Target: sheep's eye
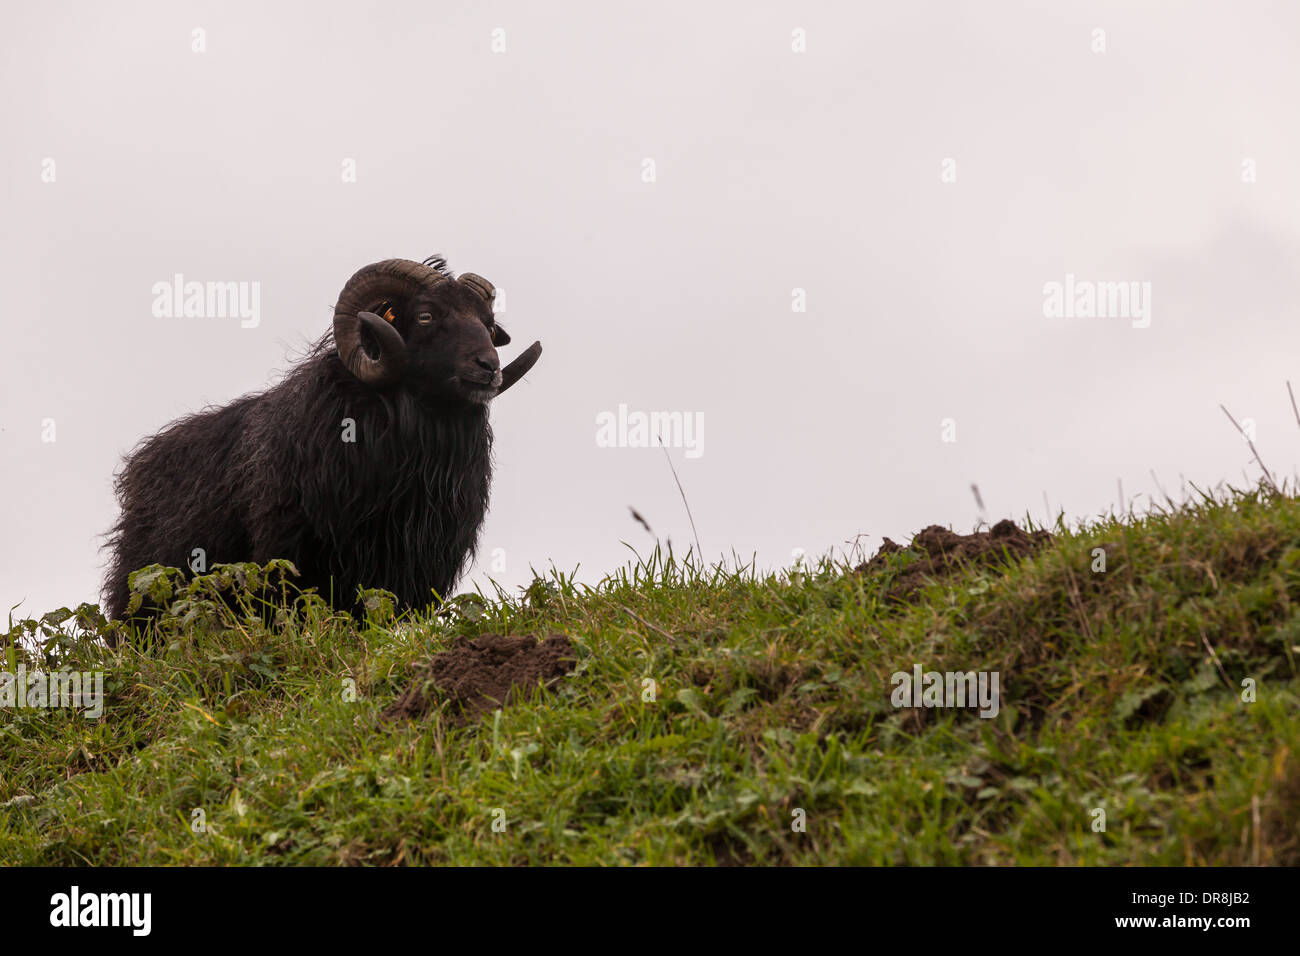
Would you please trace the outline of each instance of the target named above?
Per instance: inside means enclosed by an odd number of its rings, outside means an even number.
[[[424,312],[417,315],[417,320],[420,325],[430,325],[433,321],[433,315],[428,312]]]

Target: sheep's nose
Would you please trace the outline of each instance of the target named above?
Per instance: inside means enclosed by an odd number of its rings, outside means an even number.
[[[480,356],[475,359],[476,363],[485,370],[491,373],[497,372],[500,368],[500,364],[499,357],[494,354],[487,357]]]

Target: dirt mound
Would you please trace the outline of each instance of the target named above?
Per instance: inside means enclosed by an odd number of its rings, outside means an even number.
[[[552,635],[539,642],[533,635],[511,636],[485,634],[473,639],[463,639],[447,650],[434,655],[399,698],[383,713],[387,718],[422,717],[437,706],[439,696],[452,700],[452,713],[466,717],[476,716],[535,693],[540,685],[551,686],[571,671],[577,662],[572,641],[561,635]]]
[[[989,567],[1012,564],[1049,543],[1053,536],[1042,530],[1027,532],[1005,518],[989,530],[962,535],[936,525],[929,526],[917,534],[907,548],[886,537],[881,547],[873,557],[856,569],[859,574],[883,573],[889,565],[888,556],[902,552],[911,552],[919,556],[900,571],[885,593],[888,599],[906,601],[930,579],[947,576],[964,567]]]

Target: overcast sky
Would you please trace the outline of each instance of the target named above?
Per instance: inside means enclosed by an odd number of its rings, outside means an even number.
[[[601,415],[678,411],[701,430],[671,454],[709,558],[735,554],[771,568],[860,539],[867,550],[936,522],[966,531],[981,517],[969,485],[978,483],[989,518],[1093,515],[1156,486],[1243,484],[1259,474],[1218,404],[1251,421],[1266,465],[1292,475],[1300,445],[1284,382],[1299,382],[1300,7],[1287,3],[402,3],[27,3],[7,9],[0,51],[6,366],[0,415],[0,600],[31,614],[97,597],[115,505],[110,484],[124,452],[178,416],[268,385],[328,326],[337,293],[354,270],[377,259],[445,254],[453,269],[483,274],[505,291],[506,361],[537,337],[546,351],[531,375],[492,407],[498,466],[473,581],[489,574],[512,586],[551,564],[591,582],[653,543],[628,506],[683,551],[692,533],[663,448],[602,447]],[[257,318],[159,316],[154,287],[175,277],[258,289]],[[1136,294],[1104,315],[1049,314],[1051,282],[1077,295],[1108,281]]]

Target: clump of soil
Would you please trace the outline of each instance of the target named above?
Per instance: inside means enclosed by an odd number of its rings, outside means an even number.
[[[399,698],[383,714],[389,718],[420,718],[437,706],[439,697],[452,700],[452,711],[459,716],[473,717],[535,694],[540,686],[550,687],[572,671],[577,661],[572,642],[562,635],[552,635],[539,642],[533,635],[510,636],[486,634],[472,639],[463,639],[447,650],[434,655]]]
[[[1266,808],[1262,818],[1259,842],[1264,848],[1262,858],[1250,861],[1257,865],[1262,861],[1265,865],[1294,866],[1300,864],[1300,835],[1295,824],[1300,807],[1300,764],[1293,758],[1288,761],[1286,747],[1273,760],[1275,785],[1266,799]]]
[[[926,584],[927,580],[951,575],[964,567],[992,567],[1013,564],[1052,541],[1052,536],[1044,530],[1026,532],[1009,519],[1003,519],[989,530],[962,535],[936,525],[929,526],[916,535],[909,546],[904,547],[886,537],[881,547],[873,557],[856,569],[859,574],[883,573],[889,565],[888,556],[909,550],[919,556],[898,573],[886,592],[887,599],[905,601]]]

